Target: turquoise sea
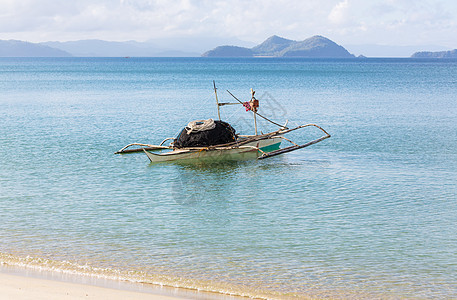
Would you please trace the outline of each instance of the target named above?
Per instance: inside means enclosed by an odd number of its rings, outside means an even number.
[[[259,58],[255,59],[161,58],[51,58],[29,59],[1,58],[0,66],[0,265],[159,284],[262,298],[457,299],[457,60],[378,59],[324,60]],[[212,80],[217,81],[219,100],[232,101],[227,89],[245,101],[250,98],[250,87],[256,91],[261,113],[280,123],[288,119],[291,125],[315,123],[326,129],[333,137],[308,148],[268,159],[216,164],[150,164],[145,154],[115,155],[115,151],[132,142],[157,143],[178,133],[189,121],[217,117]],[[222,117],[241,133],[253,134],[251,117],[240,105],[222,108]],[[289,134],[295,141],[304,142],[320,134],[310,129]],[[265,132],[276,127],[259,120],[259,127]]]

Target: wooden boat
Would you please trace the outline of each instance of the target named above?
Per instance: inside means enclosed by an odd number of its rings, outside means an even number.
[[[322,128],[315,124],[309,124],[298,126],[294,128],[288,128],[287,124],[281,125],[272,121],[258,113],[259,102],[254,96],[254,92],[251,88],[251,101],[243,103],[239,100],[231,93],[226,91],[238,101],[238,103],[219,103],[215,84],[213,81],[218,111],[219,121],[215,121],[211,119],[205,120],[200,120],[189,123],[177,138],[167,138],[158,145],[154,145],[139,143],[133,143],[126,146],[114,153],[119,154],[138,152],[144,152],[151,162],[190,161],[205,161],[209,162],[227,160],[263,159],[304,148],[317,143],[331,136]],[[220,121],[220,107],[228,104],[241,104],[249,111],[253,113],[254,119],[255,135],[236,135],[233,128],[227,123]],[[233,130],[233,137],[228,139],[231,141],[225,143],[200,142],[197,138],[197,143],[187,145],[180,142],[180,138],[183,136],[199,137],[193,130],[201,132],[206,130],[208,135],[219,123],[223,123]],[[325,134],[321,137],[303,144],[299,145],[283,136],[289,132],[301,129],[307,127],[316,127]],[[258,134],[256,118],[258,116],[278,126],[278,130],[264,134]],[[292,145],[284,148],[280,148],[280,144],[284,140],[288,142]],[[134,146],[140,146],[140,148],[130,148]],[[164,144],[169,141],[168,145]]]

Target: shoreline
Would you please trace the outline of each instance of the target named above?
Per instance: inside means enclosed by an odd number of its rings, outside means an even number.
[[[165,300],[196,299],[215,300],[227,300],[246,299],[243,297],[233,296],[215,293],[205,292],[195,290],[144,283],[138,283],[121,280],[108,279],[85,275],[66,274],[56,271],[42,270],[38,271],[31,268],[14,266],[4,264],[0,264],[0,298],[24,300],[35,299],[86,299],[105,299],[116,300],[127,299],[138,300],[136,299]]]
[[[56,299],[101,299],[119,300],[124,299],[140,300],[140,299],[163,300],[175,300],[183,298],[146,293],[95,286],[44,279],[10,274],[0,272],[0,298],[23,300],[34,299],[47,299],[51,300]]]

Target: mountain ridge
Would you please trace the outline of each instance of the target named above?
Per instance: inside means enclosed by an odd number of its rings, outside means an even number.
[[[45,45],[27,42],[16,40],[0,40],[0,57],[71,57],[72,55],[68,52]]]
[[[295,41],[287,39],[274,35],[273,35],[260,44],[252,48],[253,53],[258,53],[256,54],[268,52],[269,53],[274,53],[279,52],[288,47],[295,42]]]
[[[41,44],[66,51],[75,56],[82,57],[98,57],[102,56],[107,57],[124,57],[128,56],[135,57],[143,57],[184,56],[188,57],[193,56],[198,56],[197,53],[175,50],[169,50],[156,45],[150,42],[145,42],[127,41],[123,42],[111,41],[107,41],[96,39],[90,39],[86,40],[82,40],[62,42],[43,42]]]
[[[274,35],[273,35],[260,44],[251,48],[232,46],[219,46],[202,54],[205,57],[263,57],[286,57],[333,58],[354,58],[355,56],[347,51],[346,49],[327,38],[319,35],[316,35],[302,41],[296,41],[287,39]],[[236,51],[230,51],[236,48]]]
[[[62,42],[52,41],[37,43],[15,40],[0,40],[0,57],[128,57],[193,57],[204,56],[237,57],[328,57],[353,57],[351,53],[364,54],[369,57],[395,57],[428,58],[456,58],[457,51],[446,47],[433,45],[413,46],[347,45],[343,47],[322,36],[315,36],[303,41],[295,41],[274,35],[259,44],[226,37],[205,39],[198,38],[168,39],[152,39],[144,42],[130,41],[108,41],[93,39]],[[226,42],[234,46],[216,46]],[[213,49],[202,54],[205,49]],[[326,53],[329,49],[333,50]]]
[[[457,49],[453,49],[455,50],[443,51],[434,51],[436,52],[428,51],[424,51],[416,52],[410,57],[413,58],[441,58],[439,59],[446,58],[457,58]]]

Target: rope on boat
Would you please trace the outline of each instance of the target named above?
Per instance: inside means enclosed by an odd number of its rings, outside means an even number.
[[[206,131],[214,129],[216,126],[216,124],[213,119],[209,119],[205,120],[198,120],[189,122],[186,128],[187,134],[190,134],[195,132]]]

